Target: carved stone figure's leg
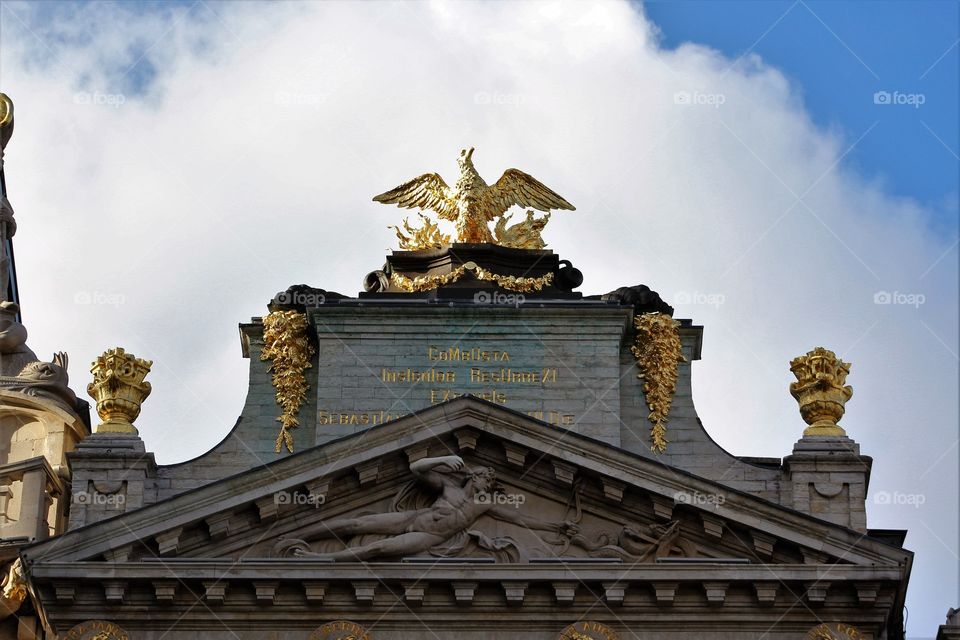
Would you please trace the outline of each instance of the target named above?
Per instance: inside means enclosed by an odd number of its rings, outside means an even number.
[[[338,552],[314,554],[301,552],[296,555],[303,557],[314,557],[327,558],[336,561],[349,561],[356,560],[363,561],[382,556],[404,556],[418,554],[444,542],[445,537],[419,532],[411,532],[378,541],[354,548],[349,548]]]
[[[305,539],[346,538],[358,535],[370,534],[395,535],[403,533],[412,520],[418,515],[418,511],[408,511],[380,514],[372,514],[354,518],[344,518],[321,522],[314,525],[305,534]]]

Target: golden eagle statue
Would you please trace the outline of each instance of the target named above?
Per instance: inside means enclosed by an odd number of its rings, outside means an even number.
[[[426,173],[372,199],[377,202],[408,208],[432,210],[442,219],[454,222],[457,234],[456,241],[463,243],[495,243],[511,246],[510,242],[498,241],[491,233],[488,223],[502,216],[514,205],[546,212],[556,209],[575,210],[575,207],[558,194],[525,172],[515,169],[507,169],[495,184],[489,186],[478,173],[472,161],[474,148],[462,150],[458,160],[460,175],[453,188],[449,187],[437,173]],[[512,237],[524,238],[524,245],[518,248],[540,248],[544,245],[538,235],[546,221],[533,219],[531,214],[523,224],[540,225],[526,233],[514,228]],[[420,243],[410,241],[404,248],[427,248]],[[397,229],[402,246],[405,240]],[[527,245],[538,242],[539,246]],[[438,238],[436,244],[443,242]]]

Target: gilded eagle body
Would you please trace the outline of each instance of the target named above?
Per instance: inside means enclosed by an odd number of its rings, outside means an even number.
[[[517,205],[547,212],[556,209],[576,210],[573,206],[562,197],[525,172],[515,169],[508,169],[494,185],[488,185],[478,173],[472,161],[474,148],[462,150],[458,159],[460,174],[452,189],[435,173],[424,174],[389,191],[374,197],[374,201],[406,208],[426,209],[433,211],[442,219],[453,222],[457,233],[456,241],[463,243],[496,243],[488,225],[489,222],[502,216],[510,207]]]

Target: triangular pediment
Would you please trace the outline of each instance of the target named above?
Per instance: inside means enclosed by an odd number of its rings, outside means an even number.
[[[531,562],[592,560],[640,562],[671,562],[678,558],[735,563],[900,565],[907,553],[855,532],[556,427],[469,396],[427,409],[357,435],[346,437],[112,519],[84,527],[28,549],[25,555],[30,563],[147,560],[154,558],[186,560],[256,558],[265,560],[291,554],[292,541],[302,540],[301,552],[324,554],[389,537],[364,531],[356,535],[340,532],[331,543],[318,536],[328,522],[429,507],[436,496],[417,485],[410,466],[420,460],[457,454],[471,468],[492,467],[503,490],[492,494],[500,512],[510,511],[507,519],[471,514],[463,528],[469,535],[457,557],[508,562]],[[530,524],[574,522],[576,526],[559,531]],[[436,556],[443,544],[430,550],[410,551],[402,556]],[[373,555],[378,560],[400,560],[400,556]]]

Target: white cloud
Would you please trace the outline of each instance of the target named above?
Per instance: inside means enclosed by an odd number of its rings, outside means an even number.
[[[790,82],[754,55],[735,62],[703,46],[658,49],[655,28],[628,4],[293,4],[270,10],[246,3],[200,4],[145,18],[119,5],[68,5],[52,20],[33,5],[3,4],[2,82],[17,104],[17,132],[7,152],[7,179],[20,226],[15,242],[26,323],[37,353],[69,350],[75,389],[86,386],[85,364],[114,344],[154,361],[153,392],[138,423],[144,438],[163,463],[190,458],[218,442],[234,423],[245,396],[246,362],[240,359],[236,323],[263,313],[272,294],[298,281],[355,294],[365,273],[381,264],[399,212],[370,202],[371,196],[425,170],[453,176],[457,150],[474,144],[478,169],[491,181],[508,165],[528,170],[578,205],[577,213],[558,212],[545,233],[550,246],[584,270],[586,294],[644,281],[666,297],[723,303],[678,305],[677,314],[706,326],[703,360],[695,365],[695,395],[705,427],[722,445],[739,455],[788,455],[803,426],[788,391],[788,360],[821,343],[854,363],[850,381],[856,391],[843,424],[875,461],[872,490],[925,495],[922,507],[868,504],[871,527],[911,528],[908,546],[918,552],[908,601],[912,634],[929,633],[957,598],[957,252],[955,240],[930,232],[928,212],[847,168],[842,156],[860,135],[883,135],[882,112],[875,130],[838,135],[815,128]],[[873,303],[880,291],[925,295],[922,306]],[[117,304],[73,303],[83,291]],[[145,93],[136,92],[144,68],[156,72]]]

